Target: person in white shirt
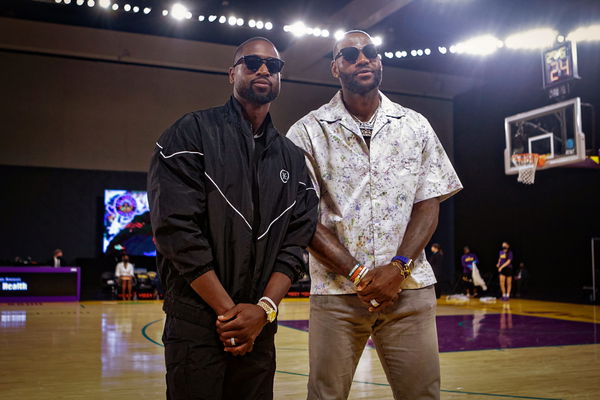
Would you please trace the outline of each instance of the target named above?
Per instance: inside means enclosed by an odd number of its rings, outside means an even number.
[[[130,263],[128,255],[122,255],[122,261],[116,265],[115,275],[118,279],[120,283],[121,287],[121,292],[124,300],[133,300],[132,291],[132,286],[134,275],[134,264]]]
[[[320,220],[310,246],[310,270],[311,276],[308,399],[347,399],[354,373],[368,338],[372,337],[395,399],[438,400],[440,396],[440,371],[435,319],[436,300],[433,286],[436,279],[423,251],[437,226],[440,203],[460,190],[462,186],[441,144],[428,121],[419,113],[394,103],[379,91],[382,74],[381,60],[370,36],[363,31],[348,31],[334,46],[331,74],[340,81],[342,88],[329,103],[303,117],[290,128],[287,137],[304,150],[314,172],[320,201]]]
[[[63,253],[61,249],[56,249],[55,251],[54,249],[52,263],[53,267],[58,268],[62,266],[63,258]]]

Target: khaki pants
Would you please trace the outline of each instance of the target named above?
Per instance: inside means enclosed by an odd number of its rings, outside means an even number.
[[[370,313],[365,305],[354,295],[310,295],[310,317],[309,340],[310,370],[308,386],[308,399],[331,400],[347,399],[357,365],[369,337],[373,338],[380,359],[396,400],[437,400],[440,396],[440,376],[438,346],[435,318],[436,299],[433,286],[416,290],[402,290],[396,303],[384,312],[378,313]]]

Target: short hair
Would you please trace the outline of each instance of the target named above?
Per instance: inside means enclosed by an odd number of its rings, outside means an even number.
[[[238,45],[234,53],[234,58],[233,62],[235,63],[239,59],[239,55],[242,51],[245,46],[250,43],[256,41],[264,41],[270,44],[271,45],[277,50],[276,46],[268,39],[264,37],[260,36],[256,36],[248,39],[240,44],[241,45]]]
[[[334,45],[332,51],[333,54],[332,57],[336,56],[338,52],[338,47],[341,41],[345,39],[347,35],[354,34],[361,34],[366,35],[371,40],[371,36],[366,32],[361,30],[353,29],[355,30],[350,30],[345,32],[342,37],[334,42]]]

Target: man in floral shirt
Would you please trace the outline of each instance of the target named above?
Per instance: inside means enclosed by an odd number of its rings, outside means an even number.
[[[439,399],[440,379],[435,313],[434,275],[423,250],[437,227],[439,203],[463,188],[444,150],[429,123],[421,114],[394,103],[379,91],[382,74],[382,64],[369,35],[361,31],[351,31],[335,44],[331,69],[333,76],[340,81],[342,88],[329,103],[303,117],[291,127],[287,136],[307,153],[320,195],[320,222],[311,243],[311,281],[309,350],[310,354],[309,399],[344,399],[348,396],[356,367],[368,339],[372,337],[396,399]]]

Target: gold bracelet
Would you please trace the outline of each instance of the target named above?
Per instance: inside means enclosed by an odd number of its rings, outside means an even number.
[[[412,271],[411,271],[410,267],[409,267],[398,260],[395,260],[390,263],[392,264],[399,269],[400,272],[403,277],[403,279],[407,279],[411,274]]]

